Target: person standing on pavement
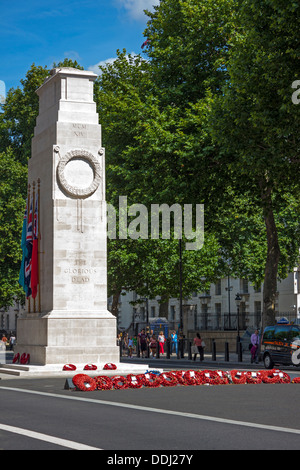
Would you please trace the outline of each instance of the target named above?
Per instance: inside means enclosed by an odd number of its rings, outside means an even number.
[[[155,358],[156,354],[157,340],[155,335],[153,334],[150,339],[149,347],[152,354],[152,358]]]
[[[145,329],[142,329],[140,334],[138,336],[138,340],[141,354],[142,358],[146,357],[147,347],[147,336],[145,332]]]
[[[201,337],[199,333],[197,333],[195,338],[194,339],[194,345],[197,346],[200,357],[200,361],[203,361],[204,359],[204,349],[202,343]],[[197,353],[195,353],[194,356],[193,360],[195,361],[196,359]]]
[[[129,338],[128,336],[128,357],[132,358],[133,346],[133,340],[131,335]]]
[[[259,332],[257,328],[254,333],[251,336],[251,345],[252,343],[251,352],[251,363],[256,362],[254,363],[258,364],[258,355],[259,337]]]
[[[158,337],[159,346],[160,352],[160,354],[164,354],[164,349],[165,337],[163,331],[161,331]]]
[[[178,352],[178,339],[176,331],[174,331],[176,330],[172,331],[171,336],[171,354],[173,351],[173,346],[175,346],[175,351],[177,356]]]

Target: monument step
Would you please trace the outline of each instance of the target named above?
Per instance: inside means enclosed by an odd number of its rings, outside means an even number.
[[[103,370],[104,364],[99,365],[96,370],[84,370],[85,363],[77,366],[76,365],[76,370],[71,370],[63,371],[63,364],[37,365],[5,364],[0,364],[0,374],[11,375],[22,377],[52,377],[72,377],[80,372],[91,376],[102,375],[109,376],[135,374],[145,373],[146,372],[153,369],[148,364],[130,364],[120,363],[116,365],[118,369],[110,370]],[[163,372],[163,369],[156,369],[159,373]]]

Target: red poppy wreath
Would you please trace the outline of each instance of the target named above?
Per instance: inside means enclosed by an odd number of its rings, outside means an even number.
[[[92,391],[96,389],[96,381],[92,378],[85,374],[78,374],[73,377],[72,381],[76,388],[77,388],[82,391]]]

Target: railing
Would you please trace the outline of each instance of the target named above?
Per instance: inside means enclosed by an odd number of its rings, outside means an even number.
[[[193,340],[185,338],[178,341],[177,345],[173,343],[170,338],[167,338],[164,344],[164,349],[163,358],[168,360],[169,359],[174,358],[173,351],[177,359],[193,359],[192,346]],[[146,347],[146,350],[142,352],[139,343],[137,343],[136,347],[133,351],[134,357],[141,358],[144,352],[144,357],[147,359],[153,358],[160,359],[161,356],[160,345],[157,340],[155,354],[153,357],[148,343]],[[238,362],[242,362],[243,355],[243,351],[248,350],[248,346],[245,348],[242,341],[237,341],[235,354],[237,357]],[[212,361],[217,361],[216,341],[212,339],[210,351],[205,353],[205,357],[211,356]],[[226,340],[224,343],[224,348],[221,353],[219,350],[218,356],[224,355],[223,361],[229,361],[229,344]],[[120,357],[128,357],[127,347],[122,340],[119,342],[120,352]]]
[[[248,312],[230,313],[225,312],[221,314],[215,313],[205,313],[197,312],[193,315],[191,312],[186,319],[184,317],[184,331],[228,331],[252,329],[261,328],[261,312]],[[165,336],[168,336],[172,330],[179,331],[179,320],[169,319],[161,324],[162,325],[156,324],[153,333],[158,336],[160,329],[164,331]],[[300,323],[300,318],[297,319],[296,313],[292,311],[287,312],[276,312],[276,321],[283,317],[287,318],[289,322]],[[146,321],[140,321],[131,324],[128,333],[136,336],[143,328],[146,329],[147,325]],[[152,329],[152,325],[150,324],[149,328]]]

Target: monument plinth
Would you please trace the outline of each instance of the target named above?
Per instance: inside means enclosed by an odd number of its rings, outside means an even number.
[[[101,144],[101,128],[93,99],[93,87],[96,77],[94,73],[71,68],[55,68],[37,91],[39,98],[39,112],[32,142],[32,153],[28,169],[29,199],[39,191],[39,283],[37,296],[34,300],[29,297],[26,317],[18,320],[16,352],[30,354],[30,363],[41,364],[119,362],[119,350],[116,344],[116,319],[107,309],[106,227],[105,170],[104,150]]]

